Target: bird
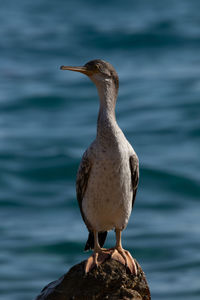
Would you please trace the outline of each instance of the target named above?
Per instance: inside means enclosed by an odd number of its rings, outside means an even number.
[[[96,86],[99,97],[99,110],[97,122],[97,130],[95,139],[84,153],[77,172],[76,187],[77,198],[81,214],[84,221],[89,232],[88,239],[85,246],[85,251],[92,249],[94,253],[86,260],[85,269],[85,273],[90,272],[95,266],[97,267],[109,258],[116,260],[125,265],[132,274],[137,274],[137,268],[134,260],[129,251],[125,250],[122,246],[122,240],[121,236],[122,232],[126,227],[131,214],[137,191],[139,179],[139,160],[135,151],[124,135],[116,120],[115,111],[116,102],[118,94],[119,82],[118,74],[114,68],[110,63],[100,59],[96,59],[88,62],[83,66],[61,66],[60,69],[78,72],[86,74]],[[115,247],[108,249],[103,248],[109,230],[115,230],[116,240]]]

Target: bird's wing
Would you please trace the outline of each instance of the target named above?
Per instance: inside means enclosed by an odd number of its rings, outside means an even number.
[[[90,160],[88,151],[87,149],[83,155],[83,156],[78,170],[76,182],[76,190],[77,198],[82,217],[88,229],[91,227],[86,217],[83,212],[82,206],[82,202],[84,197],[87,186],[92,164],[91,165],[91,160]]]
[[[132,182],[133,194],[132,203],[132,207],[133,207],[137,191],[138,184],[139,180],[139,161],[136,155],[132,155],[134,156],[131,156],[129,161],[130,161],[131,178]]]

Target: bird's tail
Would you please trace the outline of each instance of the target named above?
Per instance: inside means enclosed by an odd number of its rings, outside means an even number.
[[[84,251],[91,250],[89,249],[94,249],[94,236],[93,232],[89,232],[88,239],[85,246]],[[103,231],[105,232],[99,232],[98,235],[98,239],[100,247],[103,247],[104,244],[107,236],[107,231]]]

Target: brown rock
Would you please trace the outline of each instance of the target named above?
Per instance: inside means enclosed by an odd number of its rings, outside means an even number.
[[[144,273],[139,265],[135,260],[138,270],[137,276],[131,275],[121,263],[111,259],[109,259],[97,268],[95,268],[87,274],[85,274],[84,269],[85,260],[82,262],[74,266],[64,275],[59,279],[47,285],[41,292],[35,300],[107,300],[117,300],[121,299],[126,300],[151,300],[150,292]]]

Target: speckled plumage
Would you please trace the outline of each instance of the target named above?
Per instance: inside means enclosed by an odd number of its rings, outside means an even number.
[[[77,178],[77,196],[82,216],[85,223],[89,231],[103,232],[113,229],[118,229],[123,230],[127,225],[131,212],[135,198],[138,184],[139,174],[139,164],[137,156],[134,150],[127,140],[116,122],[115,113],[115,107],[118,89],[118,77],[116,72],[110,64],[100,60],[94,60],[85,65],[91,68],[98,68],[90,78],[95,84],[99,94],[100,104],[97,128],[97,135],[95,140],[85,152],[79,167]]]

